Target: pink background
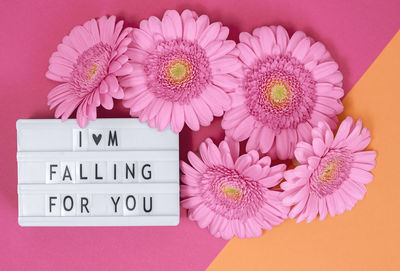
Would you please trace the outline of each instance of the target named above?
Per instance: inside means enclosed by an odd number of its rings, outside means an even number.
[[[345,77],[343,86],[347,92],[355,83],[398,30],[400,25],[400,1],[391,0],[381,1],[360,0],[354,1],[294,1],[290,0],[280,1],[261,0],[257,1],[218,1],[214,0],[188,1],[96,1],[92,0],[78,1],[30,1],[2,0],[0,4],[0,60],[1,66],[0,79],[0,118],[1,124],[0,147],[0,270],[71,270],[76,268],[86,270],[204,270],[227,242],[215,238],[187,219],[186,214],[182,209],[181,222],[178,227],[78,228],[20,228],[17,223],[17,178],[15,121],[21,118],[53,118],[52,112],[48,111],[46,95],[55,84],[44,77],[48,64],[48,58],[61,40],[75,25],[84,23],[88,19],[106,14],[114,14],[131,26],[137,26],[140,20],[151,15],[161,16],[165,9],[192,9],[209,15],[213,21],[221,21],[231,29],[230,38],[236,40],[240,31],[251,31],[254,27],[271,24],[280,24],[286,27],[291,34],[298,29],[325,43],[338,63]],[[200,141],[209,136],[219,140],[223,137],[219,118],[212,125],[195,134],[185,128],[181,135],[181,159],[186,159],[187,150],[196,149]],[[99,117],[128,117],[128,112],[119,106],[114,111],[99,110]]]

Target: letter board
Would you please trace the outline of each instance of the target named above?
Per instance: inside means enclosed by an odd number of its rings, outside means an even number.
[[[20,226],[140,226],[177,225],[179,220],[179,137],[169,129],[161,132],[141,123],[136,119],[99,119],[90,123],[82,130],[73,119],[65,121],[50,120],[17,120],[17,142],[19,221]]]

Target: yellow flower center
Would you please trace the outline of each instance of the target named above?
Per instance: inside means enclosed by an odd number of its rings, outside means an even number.
[[[336,177],[338,169],[338,162],[334,160],[330,161],[326,163],[325,167],[319,177],[319,181],[321,182],[325,182],[330,180]]]
[[[276,84],[272,89],[271,94],[271,98],[276,102],[280,102],[286,98],[288,97],[288,93],[285,86],[282,84]]]
[[[234,201],[238,201],[242,196],[242,192],[240,188],[234,187],[227,185],[222,185],[221,187],[221,191],[222,193],[225,197],[230,199]]]
[[[94,63],[91,68],[90,68],[88,73],[87,75],[87,79],[89,80],[95,75],[98,70],[98,68],[99,68],[97,63]]]
[[[191,75],[192,71],[192,68],[190,64],[187,60],[183,59],[177,58],[169,64],[166,70],[167,74],[166,75],[169,79],[171,83],[175,85],[179,85],[188,80]]]
[[[270,78],[263,84],[262,89],[264,99],[269,102],[270,105],[276,108],[283,108],[287,107],[290,103],[290,101],[292,93],[291,88],[282,80],[278,78]]]
[[[185,77],[186,73],[186,68],[184,64],[180,63],[176,63],[172,68],[171,66],[170,73],[173,78],[177,80],[181,80]]]

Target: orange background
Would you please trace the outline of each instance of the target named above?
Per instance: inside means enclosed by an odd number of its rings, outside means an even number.
[[[296,224],[294,220],[287,221],[271,231],[265,231],[261,238],[246,240],[232,239],[209,267],[209,270],[383,270],[400,270],[400,167],[399,162],[400,148],[400,33],[399,31],[343,101],[345,108],[342,119],[348,115],[354,118],[362,118],[363,124],[371,130],[372,140],[369,148],[378,151],[376,168],[373,172],[375,176],[374,181],[367,185],[367,193],[363,200],[357,203],[351,211],[335,217],[329,217],[323,221],[315,220],[309,224],[304,222]]]

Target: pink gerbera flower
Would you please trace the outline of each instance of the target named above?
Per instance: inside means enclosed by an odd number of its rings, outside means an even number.
[[[306,219],[309,223],[319,214],[321,221],[325,218],[328,212],[333,216],[342,213],[346,210],[352,209],[356,202],[362,199],[366,191],[365,185],[373,180],[373,176],[370,172],[375,166],[376,151],[364,151],[370,141],[370,131],[366,128],[362,128],[361,119],[354,124],[352,117],[348,117],[341,124],[335,137],[327,123],[320,122],[312,131],[312,145],[301,141],[296,145],[295,156],[301,165],[285,172],[286,182],[282,183],[281,187],[284,191],[281,196],[283,200],[283,204],[287,206],[294,206],[289,214],[290,219],[298,217],[298,222]]]
[[[236,87],[236,79],[229,74],[242,66],[236,55],[232,51],[235,47],[235,42],[226,40],[229,30],[218,22],[210,24],[208,16],[204,15],[198,17],[194,11],[184,10],[180,16],[176,10],[167,10],[161,21],[154,16],[140,22],[140,29],[134,29],[132,33],[132,42],[128,50],[128,54],[132,60],[133,72],[122,80],[121,84],[127,88],[123,104],[129,109],[132,116],[138,116],[141,122],[147,121],[150,126],[164,131],[170,124],[173,131],[177,133],[181,131],[185,122],[193,130],[199,130],[200,125],[207,126],[213,120],[213,116],[222,116],[224,111],[230,108],[231,103],[227,92]]]
[[[277,157],[282,160],[293,158],[293,154],[296,143],[300,141],[310,142],[311,136],[311,129],[320,121],[326,121],[332,129],[336,128],[337,119],[336,115],[342,111],[343,107],[340,99],[343,95],[342,84],[342,75],[338,70],[338,65],[333,60],[323,44],[319,42],[315,42],[300,31],[295,32],[290,39],[284,27],[278,26],[264,27],[253,30],[253,36],[246,32],[239,35],[240,42],[237,46],[240,51],[239,56],[244,65],[244,71],[237,74],[242,84],[231,94],[232,102],[232,107],[224,116],[222,126],[230,136],[239,141],[248,139],[246,150],[257,149],[264,153],[268,153],[273,158]]]
[[[107,109],[113,108],[113,98],[119,99],[123,98],[124,93],[116,77],[125,75],[131,72],[131,67],[128,62],[128,57],[125,53],[128,45],[132,40],[127,36],[130,32],[132,28],[126,28],[122,31],[123,25],[123,21],[116,22],[115,16],[107,17],[104,16],[99,19],[93,19],[80,26],[74,27],[69,35],[64,38],[50,58],[50,62],[49,69],[46,74],[47,78],[57,81],[62,83],[50,91],[48,98],[48,103],[52,109],[56,106],[55,117],[57,118],[61,117],[64,122],[73,112],[77,108],[77,121],[80,127],[85,127],[88,120],[96,120],[96,108],[100,105]]]
[[[270,167],[271,159],[267,156],[260,159],[257,151],[251,151],[239,157],[239,143],[227,139],[221,142],[218,148],[210,139],[206,139],[200,146],[200,158],[192,152],[187,153],[191,166],[182,161],[181,168],[184,174],[180,177],[184,184],[181,186],[182,206],[188,209],[189,218],[197,222],[202,229],[207,227],[214,236],[229,239],[235,236],[242,238],[248,238],[260,236],[263,229],[271,229],[273,225],[278,225],[286,218],[289,208],[282,205],[279,196],[280,192],[270,189],[281,182],[286,165],[282,164]]]

